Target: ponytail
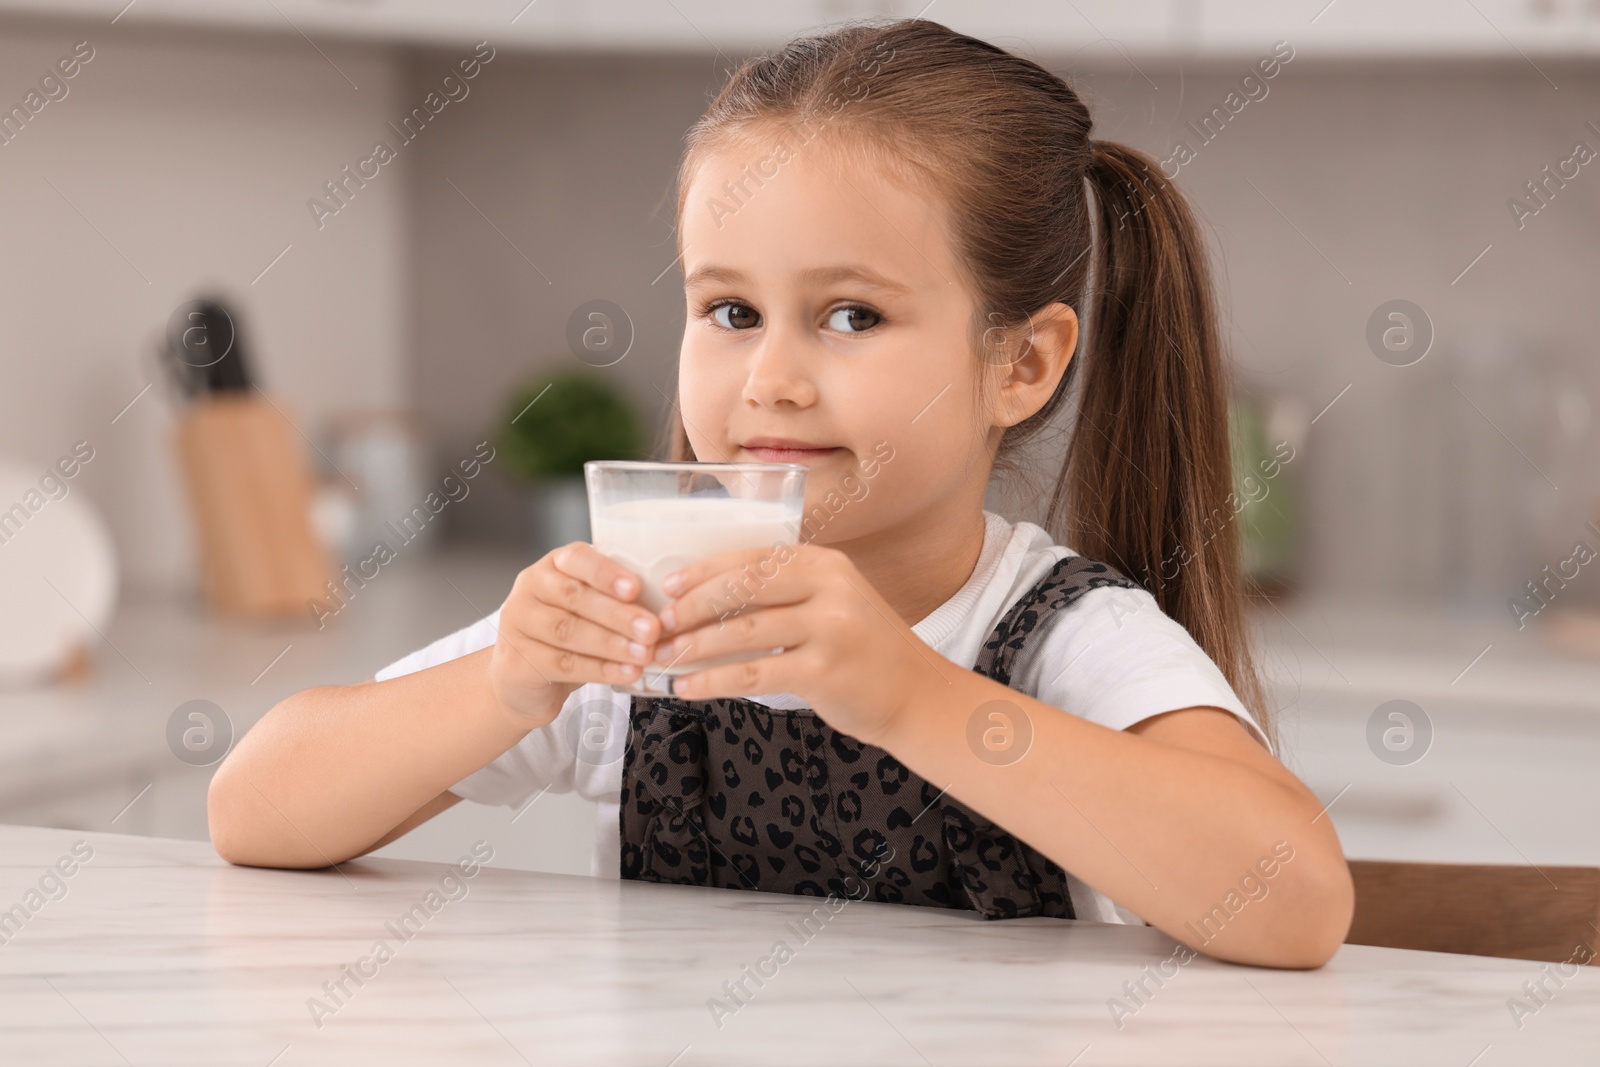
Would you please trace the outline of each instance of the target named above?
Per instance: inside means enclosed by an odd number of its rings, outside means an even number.
[[[1181,623],[1219,668],[1270,739],[1276,740],[1246,631],[1240,542],[1234,514],[1225,371],[1216,320],[1213,288],[1199,229],[1182,196],[1149,156],[1115,142],[1091,141],[1087,178],[1094,195],[1093,216],[1099,239],[1079,411],[1047,521],[1053,530],[1064,508],[1067,542],[1084,555],[1108,562],[1152,592],[1163,612]]]

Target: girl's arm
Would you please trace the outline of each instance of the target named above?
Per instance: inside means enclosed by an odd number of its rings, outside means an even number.
[[[218,854],[231,862],[259,866],[303,868],[327,867],[385,844],[455,802],[448,788],[500,755],[527,734],[537,719],[514,719],[493,695],[488,679],[493,647],[386,681],[312,688],[281,701],[244,736],[213,777],[207,798],[211,835]],[[551,686],[544,713],[553,720],[569,687]]]
[[[453,792],[446,791],[424,805],[357,856],[363,856],[382,847],[403,836],[411,830],[460,802],[464,798]]]
[[[1345,939],[1353,911],[1353,884],[1336,834],[1318,799],[1248,734],[1232,713],[1214,708],[1192,708],[1158,715],[1122,732],[1084,720],[974,672],[924,671],[884,735],[874,740],[927,780],[1029,843],[1082,880],[1178,940],[1217,958],[1265,966],[1314,967],[1325,963]],[[973,710],[990,701],[1005,701],[1027,718],[1032,744],[1017,762],[997,766],[976,757],[967,737]]]
[[[586,543],[575,542],[554,550],[520,573],[500,610],[494,645],[426,669],[387,680],[309,689],[279,703],[246,735],[214,775],[207,795],[211,837],[218,854],[233,863],[281,867],[326,867],[385,844],[457,801],[449,787],[494,760],[531,731],[555,721],[566,698],[585,682],[627,684],[638,678],[660,626],[657,617],[632,601],[640,592],[639,579]]]

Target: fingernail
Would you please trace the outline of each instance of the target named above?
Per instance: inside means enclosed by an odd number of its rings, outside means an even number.
[[[675,627],[675,615],[670,605],[665,607],[659,612],[659,616],[665,629],[670,630]]]
[[[614,584],[614,588],[615,592],[618,597],[626,597],[629,593],[631,589],[631,583],[629,579],[625,578],[618,578]]]
[[[629,642],[627,646],[629,654],[637,658],[646,658],[649,654],[649,649],[643,644],[636,642]]]
[[[641,616],[634,620],[631,627],[633,634],[642,641],[648,638],[650,633],[650,621],[645,617]]]
[[[669,595],[676,596],[681,591],[682,579],[679,573],[675,572],[666,577],[663,581],[662,586],[663,590]]]

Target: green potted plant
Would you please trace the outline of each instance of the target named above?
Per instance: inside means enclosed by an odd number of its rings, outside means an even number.
[[[540,376],[514,389],[505,410],[497,442],[507,472],[527,484],[533,549],[540,556],[569,541],[590,539],[583,465],[588,460],[639,459],[643,434],[639,415],[624,393],[610,381],[590,371],[563,371]]]
[[[1241,392],[1229,401],[1229,422],[1235,491],[1229,508],[1239,525],[1245,574],[1254,591],[1276,597],[1293,586],[1293,566],[1298,532],[1297,469],[1289,469],[1297,450],[1283,437],[1273,440],[1272,423],[1282,423],[1276,433],[1289,430],[1296,439],[1300,439],[1292,413],[1277,417]]]

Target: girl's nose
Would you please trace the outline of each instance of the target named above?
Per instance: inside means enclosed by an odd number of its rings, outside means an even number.
[[[742,398],[761,407],[774,407],[786,400],[799,407],[809,407],[817,401],[817,390],[807,367],[802,347],[795,339],[770,334],[752,351]]]

